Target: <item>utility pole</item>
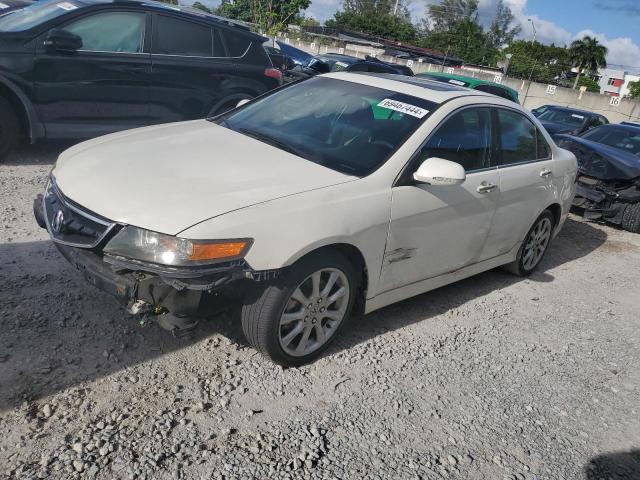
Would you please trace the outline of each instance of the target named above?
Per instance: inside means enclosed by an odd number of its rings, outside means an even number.
[[[393,15],[396,16],[397,14],[397,12],[399,4],[399,0],[396,0],[394,8]]]
[[[534,22],[533,21],[530,17],[528,20],[531,23],[533,31],[533,43],[537,42],[536,41],[536,34],[537,34]]]

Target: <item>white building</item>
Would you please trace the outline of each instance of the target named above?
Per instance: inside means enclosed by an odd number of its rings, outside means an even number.
[[[624,97],[630,94],[630,89],[629,85],[630,83],[640,81],[640,75],[626,74],[624,78],[624,81],[622,86],[621,87],[620,92],[620,96]]]

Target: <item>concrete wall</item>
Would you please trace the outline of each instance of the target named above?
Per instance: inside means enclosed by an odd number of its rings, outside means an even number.
[[[546,104],[566,106],[597,112],[608,118],[610,122],[617,123],[630,120],[640,122],[640,102],[624,98],[615,98],[597,93],[591,93],[553,86],[502,76],[498,73],[489,69],[483,71],[463,67],[454,69],[452,73],[469,76],[491,81],[501,80],[502,84],[509,86],[519,93],[520,102],[525,108],[532,109]],[[328,53],[342,53],[363,58],[372,51],[368,48],[350,45],[348,49],[338,45],[332,46],[289,40],[291,45],[313,54]],[[434,71],[443,71],[443,67],[439,65],[414,61],[409,64],[415,73]],[[381,55],[376,56],[381,60],[406,65],[407,61]]]

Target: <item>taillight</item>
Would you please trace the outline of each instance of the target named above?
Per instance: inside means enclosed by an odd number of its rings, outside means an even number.
[[[268,68],[264,70],[264,75],[268,77],[276,79],[280,82],[282,81],[282,72],[279,70],[275,68]]]

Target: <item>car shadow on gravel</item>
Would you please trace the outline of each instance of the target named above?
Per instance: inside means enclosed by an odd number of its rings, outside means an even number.
[[[349,329],[327,353],[330,354],[343,349],[348,349],[385,332],[403,328],[418,322],[425,321],[495,291],[525,280],[497,268],[389,306],[353,321]],[[550,271],[558,267],[586,256],[604,244],[607,239],[606,232],[583,221],[575,220],[570,217],[559,234],[553,241],[538,270],[526,279],[535,282],[553,282],[554,278]]]
[[[10,166],[40,165],[47,164],[53,165],[60,153],[74,145],[78,141],[47,141],[45,142],[39,142],[35,144],[24,144],[7,155],[5,159],[1,160],[0,164]]]
[[[597,456],[591,459],[584,469],[584,476],[585,480],[599,480],[603,479],[612,480],[640,480],[640,450],[629,450],[631,451],[610,453]]]
[[[89,285],[63,258],[49,240],[32,242],[0,244],[0,374],[0,412],[17,406],[25,400],[36,400],[77,385],[117,373],[130,367],[188,347],[217,333],[241,345],[247,345],[242,335],[237,309],[223,315],[204,312],[209,321],[202,321],[190,338],[176,338],[151,322],[142,326],[138,318],[127,314],[113,298]],[[498,270],[494,270],[385,308],[353,323],[328,353],[349,348],[387,331],[398,329],[443,313],[450,309],[522,280]],[[605,232],[582,222],[569,220],[544,261],[541,271],[534,274],[530,280],[541,282],[552,281],[553,277],[545,271],[589,254],[607,240]]]
[[[115,299],[87,284],[77,271],[72,268],[49,241],[0,244],[0,412],[18,406],[25,400],[36,400],[81,384],[114,374],[127,368],[187,347],[229,327],[230,319],[223,315],[218,322],[202,322],[190,337],[176,338],[152,322],[141,325],[139,318],[127,314]],[[136,373],[126,373],[135,377]]]

